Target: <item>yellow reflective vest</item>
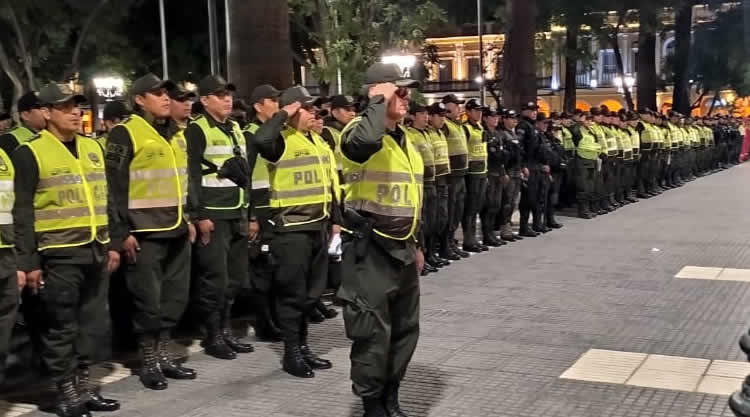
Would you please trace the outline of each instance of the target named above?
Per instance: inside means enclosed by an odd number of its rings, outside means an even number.
[[[461,175],[469,168],[468,155],[469,150],[467,144],[467,139],[463,129],[459,123],[446,119],[444,127],[447,131],[446,138],[449,154],[451,172]]]
[[[427,132],[410,127],[408,131],[411,140],[420,153],[424,164],[424,182],[434,182],[435,178],[435,167],[434,156],[432,146]]]
[[[640,159],[640,136],[634,127],[628,126],[626,129],[627,133],[630,137],[631,145],[634,159]]]
[[[325,126],[324,129],[328,130],[332,137],[334,141],[334,146],[333,153],[334,153],[336,169],[340,171],[342,169],[341,154],[341,132],[337,129],[330,126]]]
[[[601,146],[591,130],[582,125],[581,126],[580,130],[582,137],[578,144],[576,151],[577,154],[580,158],[590,160],[597,160],[601,151]]]
[[[681,129],[674,125],[670,123],[668,123],[667,127],[669,131],[670,135],[670,140],[671,148],[677,148],[683,145],[684,139],[684,133]]]
[[[75,137],[78,157],[74,157],[62,142],[47,130],[42,130],[38,136],[22,145],[29,147],[35,157],[39,173],[39,181],[36,188],[33,203],[35,220],[34,226],[38,250],[83,246],[96,241],[105,244],[109,242],[107,207],[107,186],[103,154],[101,146],[93,140],[82,136]]]
[[[187,197],[188,180],[187,171],[187,143],[181,130],[168,141],[157,132],[149,122],[137,115],[132,115],[121,124],[127,129],[132,144],[133,154],[129,169],[128,218],[131,233],[166,231],[173,230],[179,227],[183,220],[184,207]]]
[[[402,126],[397,126],[403,133],[403,147],[388,133],[383,137],[381,149],[363,163],[352,161],[344,155],[343,162],[345,181],[345,206],[367,214],[374,220],[373,229],[378,235],[395,240],[407,240],[414,237],[418,226],[421,208],[423,169],[424,165],[420,153],[411,141],[410,136]],[[344,135],[359,121],[356,119],[344,129]]]
[[[271,206],[268,198],[263,198],[259,201],[260,196],[262,193],[270,188],[270,184],[268,168],[268,161],[259,154],[258,152],[251,176],[251,191],[253,194],[252,198],[254,199],[253,204],[255,208],[267,208]],[[251,123],[244,129],[254,135],[261,126],[255,123]]]
[[[442,131],[441,130],[430,127],[428,133],[433,153],[435,169],[435,177],[444,176],[450,174],[451,170],[449,152],[447,141]]]
[[[563,147],[566,153],[574,152],[576,148],[573,139],[573,135],[569,128],[565,126],[561,126],[561,139]]]
[[[488,154],[487,147],[487,143],[483,141],[483,128],[480,126],[476,126],[469,122],[468,122],[463,125],[468,132],[468,153],[469,161],[468,174],[486,174],[488,170],[487,165]]]
[[[35,137],[35,133],[28,128],[22,125],[18,125],[6,133],[15,137],[19,145],[20,145],[30,140]]]
[[[15,171],[10,158],[7,153],[0,149],[0,248],[14,248],[13,223],[12,209],[15,201],[14,184]]]

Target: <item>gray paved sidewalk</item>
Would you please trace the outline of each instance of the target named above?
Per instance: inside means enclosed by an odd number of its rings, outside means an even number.
[[[563,217],[565,228],[536,239],[529,239],[462,261],[422,281],[422,338],[404,385],[402,399],[409,416],[515,416],[605,417],[650,416],[658,417],[732,416],[722,396],[557,379],[582,354],[592,348],[739,361],[744,359],[735,342],[750,323],[750,283],[673,279],[684,265],[750,268],[750,195],[745,191],[750,178],[750,164],[697,180],[684,187],[589,221]],[[312,347],[335,363],[332,370],[318,372],[314,380],[299,380],[280,371],[280,345],[256,344],[257,351],[234,361],[219,361],[197,353],[188,363],[198,369],[200,379],[190,382],[170,381],[170,389],[162,392],[144,391],[134,376],[106,386],[104,391],[123,402],[123,410],[110,416],[276,416],[360,416],[361,407],[351,392],[348,377],[348,345],[340,317],[312,327]]]

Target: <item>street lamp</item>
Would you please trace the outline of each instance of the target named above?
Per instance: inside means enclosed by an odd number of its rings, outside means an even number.
[[[410,70],[416,63],[416,57],[413,55],[387,55],[382,57],[382,62],[386,64],[395,64],[399,66],[399,67],[406,77],[410,77]]]
[[[123,94],[124,85],[124,81],[121,77],[115,76],[105,76],[101,77],[94,77],[93,82],[98,95],[107,99],[110,100]]]

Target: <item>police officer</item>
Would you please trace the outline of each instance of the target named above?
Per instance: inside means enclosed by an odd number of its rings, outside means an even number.
[[[206,353],[217,358],[230,360],[236,358],[236,353],[248,353],[254,350],[252,345],[240,342],[232,333],[231,324],[232,305],[240,289],[245,287],[248,280],[247,240],[249,229],[247,214],[250,174],[243,135],[238,124],[229,118],[232,108],[235,86],[219,76],[211,75],[202,79],[199,84],[200,101],[204,109],[204,113],[192,121],[185,131],[188,149],[189,201],[191,219],[196,219],[198,236],[193,255],[195,270],[195,311],[204,316],[207,335],[205,341]]]
[[[516,128],[516,132],[524,149],[524,166],[528,169],[529,173],[525,188],[521,192],[520,210],[521,214],[520,223],[520,235],[526,237],[536,237],[540,233],[549,230],[542,224],[542,218],[548,182],[544,179],[550,175],[550,167],[546,164],[544,153],[542,149],[543,141],[535,126],[536,122],[538,107],[536,103],[530,102],[522,106],[521,120]],[[529,226],[529,216],[533,217],[533,228]]]
[[[0,113],[0,134],[3,134],[12,127],[13,120],[10,113],[8,112],[4,112]]]
[[[544,149],[547,156],[545,159],[550,167],[549,188],[545,204],[544,225],[550,229],[558,229],[564,226],[555,220],[555,210],[558,203],[561,189],[564,180],[568,162],[564,147],[562,141],[562,129],[558,119],[551,118],[547,120],[546,131],[543,132],[545,141]],[[539,113],[538,118],[544,114]]]
[[[442,242],[446,241],[445,237],[448,232],[449,178],[451,170],[448,144],[442,129],[445,122],[446,109],[442,103],[436,102],[428,107],[429,126],[427,131],[433,153],[435,170],[436,206],[436,216],[433,226],[434,233],[427,250],[429,264],[439,267],[450,265],[450,260],[457,260],[461,257],[446,246],[440,247]]]
[[[575,171],[576,165],[575,163],[576,141],[580,141],[580,134],[578,126],[574,123],[571,114],[564,112],[559,115],[561,138],[567,161],[566,169],[564,174],[564,178],[561,185],[560,198],[560,204],[564,207],[570,207],[575,204],[576,199],[575,178],[576,173]]]
[[[517,203],[522,185],[522,180],[528,177],[529,172],[527,168],[523,166],[524,154],[524,148],[515,132],[518,122],[518,114],[513,110],[507,109],[502,112],[502,124],[500,132],[504,150],[506,149],[505,168],[510,178],[509,182],[503,186],[502,190],[501,211],[498,223],[500,223],[500,236],[503,241],[510,242],[523,239],[522,236],[514,234],[511,227],[511,221],[513,214],[517,208]]]
[[[345,198],[346,207],[359,213],[348,218],[350,228],[357,230],[358,238],[344,251],[344,266],[346,270],[338,296],[346,302],[343,313],[347,335],[353,342],[351,353],[351,375],[354,392],[362,398],[366,417],[406,416],[400,409],[398,396],[399,388],[415,349],[419,335],[419,276],[424,260],[422,250],[418,248],[420,193],[423,165],[419,152],[412,143],[405,129],[398,124],[407,114],[409,88],[418,86],[418,82],[406,79],[397,65],[376,63],[367,70],[366,85],[370,102],[361,119],[357,119],[344,130],[342,145],[344,175],[347,179]]]
[[[106,144],[107,136],[115,126],[119,124],[131,113],[126,104],[122,101],[113,101],[108,103],[104,106],[103,113],[103,118],[102,118],[104,130],[104,133],[95,139],[106,149]]]
[[[28,92],[19,98],[17,105],[21,123],[0,136],[0,147],[10,156],[17,146],[31,139],[39,131],[45,128],[46,124],[40,102],[35,92]]]
[[[267,161],[270,178],[270,216],[275,231],[271,249],[276,265],[274,282],[277,293],[277,309],[284,345],[283,369],[292,375],[305,378],[314,377],[313,369],[328,369],[332,367],[331,362],[320,358],[312,352],[308,344],[308,326],[307,317],[321,297],[327,283],[328,243],[330,233],[339,233],[340,215],[336,195],[339,188],[333,153],[325,141],[311,130],[315,122],[314,101],[305,88],[297,86],[284,91],[279,98],[280,111],[258,129],[254,139],[255,146],[261,156]]]
[[[255,145],[254,137],[260,127],[279,111],[278,99],[281,92],[272,86],[267,84],[255,87],[250,98],[250,122],[243,132],[246,141],[248,162],[252,171],[249,216],[250,262],[250,282],[253,292],[253,306],[256,312],[255,335],[260,341],[281,342],[281,334],[276,323],[273,285],[273,261],[270,251],[270,246],[273,236],[273,230],[269,208],[269,177],[267,161],[261,157]]]
[[[341,153],[340,148],[341,136],[341,132],[344,128],[356,115],[353,102],[348,96],[338,95],[330,98],[330,114],[324,120],[324,129],[321,135],[333,150],[336,157],[336,162],[337,170],[341,172]]]
[[[192,91],[189,91],[178,85],[177,85],[168,92],[170,100],[170,113],[172,118],[181,130],[185,129],[190,121],[192,106],[196,99],[196,93]]]
[[[33,295],[32,303],[39,304],[38,313],[42,362],[57,385],[58,397],[55,407],[58,416],[67,417],[90,416],[89,411],[114,411],[120,407],[117,401],[103,398],[89,378],[89,365],[99,358],[101,341],[108,329],[106,298],[109,276],[119,265],[119,253],[109,247],[107,186],[102,148],[93,140],[76,134],[81,128],[81,111],[78,105],[85,100],[83,96],[75,95],[64,85],[50,84],[40,90],[39,102],[47,127],[22,145],[13,155],[13,164],[17,172],[14,186],[16,198],[13,210],[18,269],[26,273],[27,285]]]
[[[461,222],[463,234],[463,250],[469,252],[480,252],[488,250],[488,246],[478,242],[476,236],[476,228],[477,216],[482,210],[487,189],[487,146],[482,125],[482,107],[476,100],[472,99],[466,104],[465,108],[468,118],[462,126],[467,140],[469,164],[466,177],[466,201],[464,207],[464,214]]]
[[[591,128],[593,124],[589,114],[582,111],[576,111],[574,118],[575,122],[578,123],[580,138],[576,144],[576,195],[578,211],[578,217],[585,219],[590,219],[596,216],[600,209],[598,202],[597,187],[600,180],[601,172],[601,166],[600,158],[601,146],[597,140]]]
[[[499,115],[497,109],[488,107],[483,109],[483,128],[484,142],[487,146],[488,158],[487,190],[485,204],[481,212],[481,220],[483,239],[483,244],[495,247],[507,244],[495,235],[495,226],[497,222],[497,218],[500,213],[502,202],[503,186],[510,182],[510,177],[506,174],[504,165],[506,157],[503,141],[498,131]]]
[[[20,292],[25,285],[25,272],[17,268],[14,250],[13,222],[12,211],[15,195],[13,190],[15,171],[9,155],[0,148],[0,387],[3,384],[6,358],[10,347],[10,341],[15,320]]]
[[[444,125],[442,129],[448,143],[451,173],[448,179],[449,183],[448,216],[449,226],[441,245],[454,252],[461,257],[465,258],[470,256],[468,252],[460,250],[457,246],[454,236],[459,224],[463,221],[466,196],[466,186],[465,177],[469,166],[467,137],[459,119],[461,112],[460,105],[464,104],[465,100],[460,100],[453,94],[449,94],[441,99],[446,109],[446,116]]]
[[[649,198],[655,195],[651,192],[652,182],[650,175],[650,171],[654,156],[656,152],[652,128],[650,126],[648,121],[650,118],[648,109],[641,109],[636,116],[634,130],[637,132],[640,145],[640,159],[638,163],[637,180],[637,192],[636,196],[639,198]]]
[[[114,213],[111,224],[113,247],[123,252],[125,259],[124,275],[127,288],[133,299],[134,310],[132,320],[142,362],[139,377],[145,387],[157,390],[167,389],[166,377],[177,379],[195,379],[196,371],[182,366],[170,357],[168,348],[172,331],[185,311],[189,295],[190,263],[190,244],[195,238],[195,230],[186,214],[185,201],[187,194],[187,145],[180,129],[170,115],[170,102],[167,91],[175,87],[172,82],[148,74],[134,81],[130,94],[135,112],[121,124],[114,127],[108,136],[105,161],[108,184]]]

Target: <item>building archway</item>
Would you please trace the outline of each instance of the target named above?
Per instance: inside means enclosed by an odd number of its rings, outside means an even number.
[[[539,110],[537,110],[541,113],[545,113],[548,117],[550,113],[550,106],[548,102],[544,99],[538,97],[537,104],[539,106]]]
[[[591,107],[591,106],[587,101],[578,99],[576,102],[576,109],[579,109],[583,111],[589,111]]]
[[[599,106],[604,105],[611,111],[617,112],[618,111],[623,108],[623,104],[619,101],[614,99],[608,99],[601,102]]]

